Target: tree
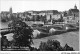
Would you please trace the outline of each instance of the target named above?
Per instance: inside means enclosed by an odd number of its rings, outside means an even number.
[[[39,47],[38,50],[43,51],[74,51],[74,49],[66,44],[64,47],[61,46],[59,41],[55,40],[49,40],[46,42],[41,42]]]
[[[2,51],[4,46],[6,49],[9,43],[7,38],[5,37],[7,36],[2,36],[1,39],[1,49]]]
[[[12,45],[14,46],[18,46],[21,47],[19,46],[25,47],[23,46],[27,47],[27,45],[30,49],[31,46],[30,46],[32,43],[32,31],[33,31],[26,23],[21,21],[22,20],[17,20],[19,21],[14,21],[8,25],[8,26],[14,30],[14,31],[13,35],[14,33],[13,38],[14,38],[12,42],[13,42]]]

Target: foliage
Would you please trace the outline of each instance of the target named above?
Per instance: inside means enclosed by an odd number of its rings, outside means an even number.
[[[2,36],[1,41],[1,48],[3,45],[6,49],[8,45],[9,44],[7,39],[6,36]]]
[[[38,50],[43,51],[74,51],[72,47],[68,46],[67,44],[63,47],[61,46],[59,41],[55,40],[49,40],[46,42],[41,42]]]
[[[33,31],[26,23],[21,21],[22,20],[17,20],[19,21],[14,21],[8,25],[8,26],[14,30],[14,31],[13,35],[14,33],[13,38],[14,38],[12,42],[12,45],[15,46],[26,46],[30,47],[30,46],[32,42],[32,31]]]

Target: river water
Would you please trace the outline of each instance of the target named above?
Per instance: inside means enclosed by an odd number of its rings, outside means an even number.
[[[4,23],[0,22],[0,29],[7,28],[8,28],[8,26],[9,22]],[[11,33],[4,36],[7,36],[7,38],[10,42],[13,38],[12,39],[13,34]],[[1,34],[0,36],[1,38]],[[1,31],[0,30],[0,32],[1,32]]]
[[[4,28],[8,28],[8,26],[9,22],[4,23],[0,22],[0,26],[1,24],[0,29]]]

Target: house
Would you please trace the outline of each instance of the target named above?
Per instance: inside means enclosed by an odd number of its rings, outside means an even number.
[[[73,9],[70,9],[64,13],[63,18],[65,21],[66,22],[68,23],[71,22],[75,23],[79,21],[79,9],[78,11],[76,4]]]
[[[57,13],[57,14],[52,15],[52,19],[57,20],[61,18],[61,14]]]
[[[61,14],[56,10],[51,10],[53,11],[48,11],[46,15],[47,21],[50,20],[54,20],[52,19],[58,20],[61,16]]]
[[[74,9],[69,9],[68,14],[68,16],[73,16],[73,20],[74,20],[79,17],[79,10],[78,10],[76,5],[75,4]]]

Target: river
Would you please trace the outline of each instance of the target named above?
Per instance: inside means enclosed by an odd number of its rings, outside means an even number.
[[[0,22],[0,29],[7,28],[8,28],[8,26],[9,22],[3,23],[4,22]],[[11,33],[4,36],[7,36],[7,38],[10,42],[13,38],[12,39],[13,34]],[[0,36],[1,38],[1,34]]]
[[[5,23],[0,22],[0,26],[1,24],[0,29],[4,28],[8,28],[8,26],[9,22],[5,22]]]

